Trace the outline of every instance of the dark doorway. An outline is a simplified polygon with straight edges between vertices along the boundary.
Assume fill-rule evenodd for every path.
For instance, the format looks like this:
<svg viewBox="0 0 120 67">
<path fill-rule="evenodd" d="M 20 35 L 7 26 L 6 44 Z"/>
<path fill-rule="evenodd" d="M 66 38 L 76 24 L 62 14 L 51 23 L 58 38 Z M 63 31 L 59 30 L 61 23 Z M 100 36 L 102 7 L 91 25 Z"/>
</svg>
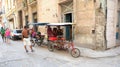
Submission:
<svg viewBox="0 0 120 67">
<path fill-rule="evenodd" d="M 66 14 L 65 15 L 65 22 L 72 22 L 72 13 L 68 13 Z"/>
<path fill-rule="evenodd" d="M 34 13 L 33 14 L 33 23 L 37 23 L 37 12 L 36 12 Z M 34 26 L 33 26 L 35 31 L 38 31 L 38 27 L 36 25 Z"/>
<path fill-rule="evenodd" d="M 118 22 L 116 26 L 116 39 L 120 39 L 120 11 L 118 11 Z"/>
<path fill-rule="evenodd" d="M 28 28 L 29 27 L 28 24 L 29 23 L 28 19 L 28 15 L 26 16 L 25 17 L 25 24 Z"/>
<path fill-rule="evenodd" d="M 18 12 L 19 16 L 19 25 L 20 29 L 23 28 L 23 24 L 22 15 L 22 11 L 20 11 Z"/>
<path fill-rule="evenodd" d="M 66 29 L 66 40 L 71 40 L 72 38 L 72 26 L 67 26 Z M 65 14 L 65 22 L 69 22 L 72 23 L 72 13 L 69 13 Z"/>
</svg>

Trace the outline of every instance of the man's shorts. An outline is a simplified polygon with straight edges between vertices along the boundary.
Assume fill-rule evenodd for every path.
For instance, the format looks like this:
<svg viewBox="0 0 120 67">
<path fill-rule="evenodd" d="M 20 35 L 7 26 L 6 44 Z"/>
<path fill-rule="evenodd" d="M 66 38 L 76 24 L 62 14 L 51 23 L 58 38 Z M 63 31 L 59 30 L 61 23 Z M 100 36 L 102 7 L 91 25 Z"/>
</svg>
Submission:
<svg viewBox="0 0 120 67">
<path fill-rule="evenodd" d="M 31 45 L 30 38 L 24 38 L 23 40 L 23 44 L 26 45 Z"/>
</svg>

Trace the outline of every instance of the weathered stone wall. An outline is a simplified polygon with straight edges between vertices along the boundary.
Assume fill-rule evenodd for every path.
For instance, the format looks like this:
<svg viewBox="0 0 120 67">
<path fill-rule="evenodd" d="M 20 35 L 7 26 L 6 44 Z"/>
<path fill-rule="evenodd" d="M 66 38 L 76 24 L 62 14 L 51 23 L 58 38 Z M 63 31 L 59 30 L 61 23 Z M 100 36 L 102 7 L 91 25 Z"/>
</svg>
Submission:
<svg viewBox="0 0 120 67">
<path fill-rule="evenodd" d="M 115 39 L 116 33 L 116 24 L 117 20 L 116 22 L 117 12 L 116 10 L 117 8 L 116 4 L 117 5 L 116 1 L 118 0 L 107 0 L 107 30 L 106 34 L 107 38 L 107 48 L 111 48 L 111 47 L 115 46 L 116 42 L 116 37 Z"/>
<path fill-rule="evenodd" d="M 118 0 L 117 6 L 118 4 L 118 9 L 120 12 L 120 0 Z"/>
<path fill-rule="evenodd" d="M 58 22 L 58 0 L 52 0 L 54 1 L 46 0 L 37 0 L 37 10 L 38 14 L 37 12 L 38 16 L 38 22 L 45 22 L 54 23 Z M 39 26 L 38 30 L 42 32 L 44 34 L 46 34 L 46 28 L 43 26 Z"/>
<path fill-rule="evenodd" d="M 100 1 L 96 1 L 95 4 L 95 9 L 96 7 L 95 12 L 95 16 L 96 14 L 95 19 L 95 32 L 96 30 L 95 37 L 95 41 L 96 49 L 99 50 L 104 50 L 108 47 L 105 46 L 107 45 L 106 42 L 106 17 L 105 19 L 106 15 L 106 14 L 105 10 L 106 12 L 105 5 L 105 0 L 98 0 Z"/>
<path fill-rule="evenodd" d="M 119 41 L 120 39 L 120 0 L 118 0 L 117 7 L 117 17 L 119 17 L 115 19 L 117 19 L 117 24 L 119 25 L 116 30 L 116 33 L 119 33 L 118 38 Z M 116 44 L 119 45 L 120 45 L 120 44 Z"/>
<path fill-rule="evenodd" d="M 16 10 L 16 23 L 18 24 L 16 25 L 18 28 L 22 28 L 20 27 L 20 23 L 22 23 L 22 22 L 20 22 L 19 11 L 21 11 L 23 9 L 23 1 L 22 0 L 16 0 L 16 3 L 17 5 L 15 6 L 16 8 L 15 10 Z M 24 20 L 24 15 L 22 15 L 23 17 L 22 16 L 23 20 Z M 23 26 L 24 26 L 24 21 L 23 21 Z M 22 12 L 23 12 L 23 11 Z M 23 13 L 24 14 L 24 13 Z"/>
<path fill-rule="evenodd" d="M 102 11 L 102 9 L 98 9 L 100 8 L 96 9 L 96 16 L 95 21 L 96 19 L 95 23 L 96 21 L 95 27 L 95 31 L 96 31 L 95 35 L 95 39 L 96 49 L 103 50 L 101 49 L 105 50 L 106 48 L 106 41 L 105 43 L 106 39 L 105 41 L 106 35 L 105 37 L 106 27 L 105 15 Z"/>
<path fill-rule="evenodd" d="M 49 0 L 37 0 L 37 3 L 38 7 L 37 5 L 38 9 L 38 21 L 41 22 L 58 22 L 58 0 L 51 1 Z"/>
<path fill-rule="evenodd" d="M 95 39 L 94 41 L 95 34 L 94 29 L 95 31 L 95 14 L 94 1 L 92 0 L 86 0 L 88 1 L 82 0 L 74 0 L 74 5 L 75 3 L 74 8 L 74 17 L 75 15 L 74 20 L 76 24 L 75 29 L 75 42 L 81 46 L 91 48 L 95 48 Z"/>
</svg>

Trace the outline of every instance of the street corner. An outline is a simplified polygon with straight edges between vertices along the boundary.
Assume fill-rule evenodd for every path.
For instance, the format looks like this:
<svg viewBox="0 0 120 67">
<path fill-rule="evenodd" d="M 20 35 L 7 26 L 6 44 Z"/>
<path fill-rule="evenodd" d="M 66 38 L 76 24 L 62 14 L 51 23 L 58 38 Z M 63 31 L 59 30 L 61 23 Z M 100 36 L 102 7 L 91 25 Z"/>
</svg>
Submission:
<svg viewBox="0 0 120 67">
<path fill-rule="evenodd" d="M 110 50 L 101 51 L 93 50 L 88 48 L 78 47 L 81 53 L 81 56 L 84 57 L 97 58 L 111 57 L 115 56 L 120 55 L 120 46 L 117 46 L 119 47 L 108 49 Z"/>
</svg>

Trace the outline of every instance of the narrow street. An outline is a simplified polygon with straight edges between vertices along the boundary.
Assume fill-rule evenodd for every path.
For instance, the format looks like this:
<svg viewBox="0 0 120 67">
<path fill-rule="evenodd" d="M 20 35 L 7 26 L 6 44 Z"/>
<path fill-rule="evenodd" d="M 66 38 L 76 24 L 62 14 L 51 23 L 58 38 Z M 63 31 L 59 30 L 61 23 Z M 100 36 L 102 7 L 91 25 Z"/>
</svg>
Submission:
<svg viewBox="0 0 120 67">
<path fill-rule="evenodd" d="M 38 46 L 35 46 L 34 48 L 35 52 L 33 52 L 33 53 L 29 51 L 30 52 L 26 53 L 23 47 L 22 41 L 21 40 L 15 41 L 11 41 L 11 44 L 2 43 L 1 36 L 0 38 L 0 67 L 120 67 L 120 56 L 113 57 L 103 58 L 92 58 L 84 57 L 74 58 L 70 56 L 70 54 L 65 51 L 58 51 L 56 50 L 53 52 L 48 51 L 47 47 L 43 46 L 42 47 Z"/>
<path fill-rule="evenodd" d="M 0 67 L 120 67 L 120 0 L 51 0 L 53 1 L 47 0 L 0 0 L 0 34 L 12 39 L 14 39 L 10 40 L 10 44 L 3 42 L 1 36 L 0 37 Z M 21 38 L 22 35 L 25 39 L 27 42 L 28 34 L 28 33 L 33 37 L 37 38 L 39 42 L 43 42 L 42 41 L 38 39 L 47 39 L 51 41 L 54 41 L 56 43 L 53 45 L 62 45 L 67 44 L 64 46 L 62 46 L 62 48 L 67 46 L 71 48 L 70 45 L 71 43 L 71 46 L 79 49 L 81 54 L 80 53 L 80 57 L 76 58 L 72 57 L 70 53 L 72 52 L 65 50 L 55 50 L 51 53 L 48 49 L 47 46 L 40 46 L 36 45 L 33 47 L 34 51 L 32 53 L 29 46 L 27 46 L 28 50 L 28 52 L 26 52 L 24 48 L 23 42 L 22 40 L 13 40 L 15 39 Z M 28 28 L 29 32 L 27 30 Z M 50 48 L 52 48 L 51 45 Z"/>
</svg>

